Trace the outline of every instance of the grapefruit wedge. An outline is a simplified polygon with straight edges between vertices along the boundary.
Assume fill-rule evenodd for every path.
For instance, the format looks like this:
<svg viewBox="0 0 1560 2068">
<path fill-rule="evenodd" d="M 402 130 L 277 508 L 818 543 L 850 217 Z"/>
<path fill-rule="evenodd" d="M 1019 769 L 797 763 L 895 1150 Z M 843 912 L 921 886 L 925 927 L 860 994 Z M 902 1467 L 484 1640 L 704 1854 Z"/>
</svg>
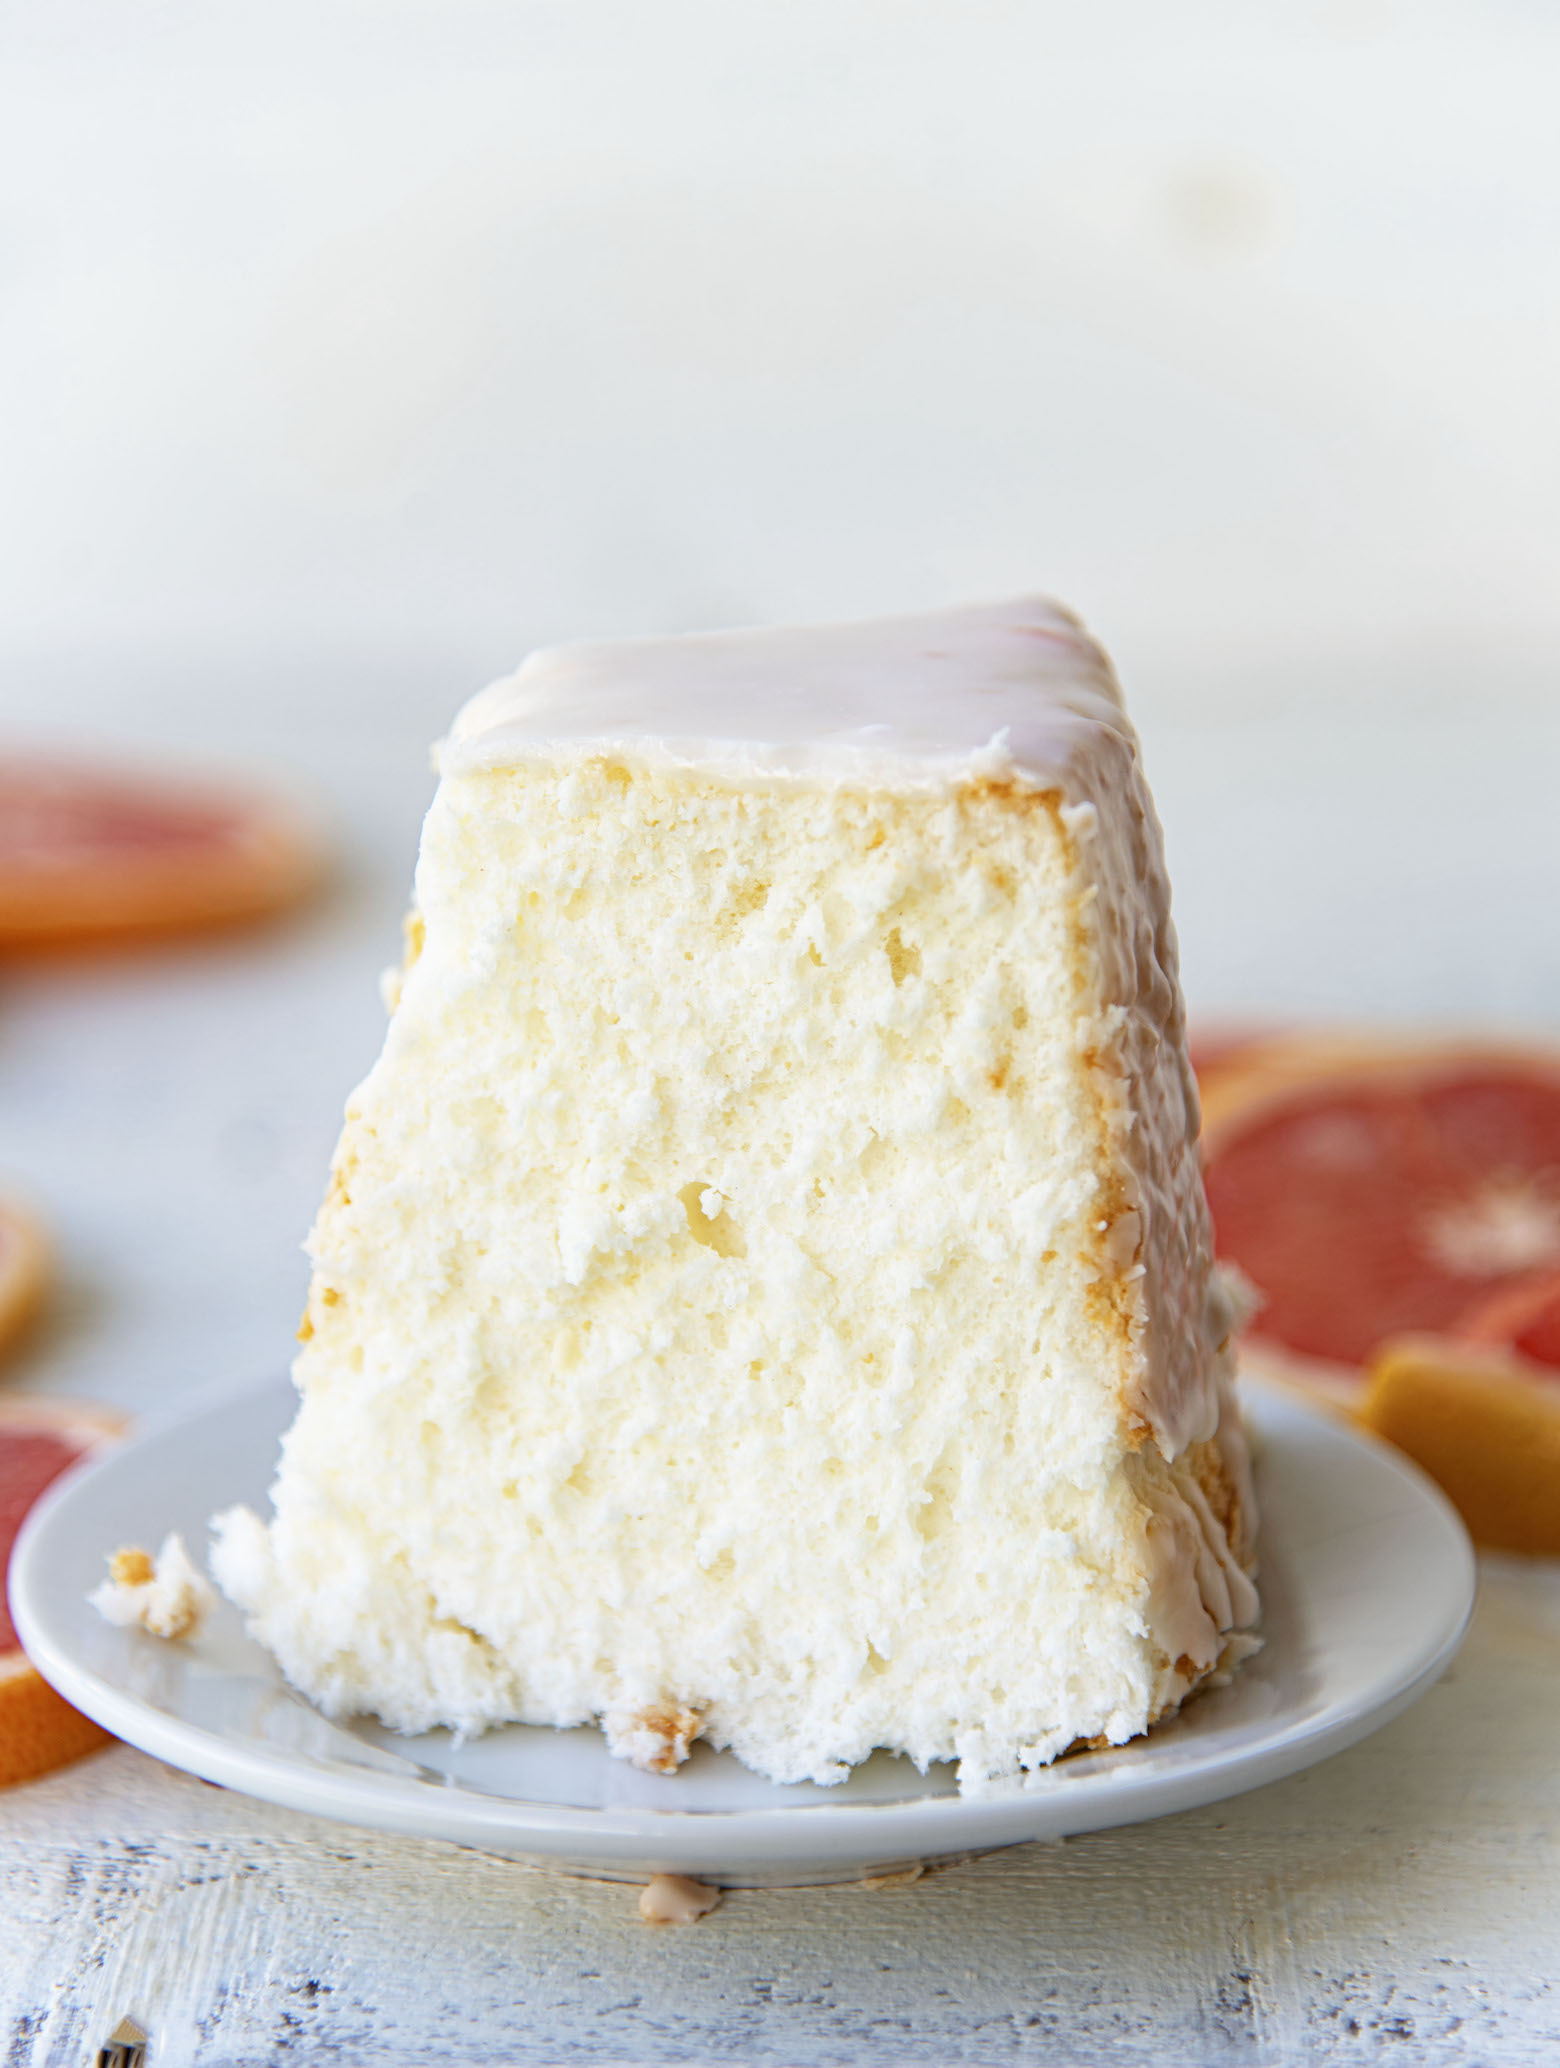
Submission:
<svg viewBox="0 0 1560 2068">
<path fill-rule="evenodd" d="M 272 801 L 42 763 L 0 761 L 0 949 L 16 950 L 173 932 L 256 919 L 292 903 L 317 881 L 321 860 L 316 841 L 290 809 Z"/>
<path fill-rule="evenodd" d="M 1360 1368 L 1383 1340 L 1408 1332 L 1477 1333 L 1481 1341 L 1514 1340 L 1490 1331 L 1519 1327 L 1525 1301 L 1560 1272 L 1560 1055 L 1481 1045 L 1404 1045 L 1346 1039 L 1296 1037 L 1248 1047 L 1223 1059 L 1204 1089 L 1204 1168 L 1218 1252 L 1250 1280 L 1263 1300 L 1249 1340 L 1323 1383 L 1357 1387 Z"/>
<path fill-rule="evenodd" d="M 1560 1376 L 1517 1356 L 1451 1338 L 1407 1337 L 1387 1342 L 1372 1359 L 1358 1419 L 1414 1458 L 1454 1502 L 1475 1541 L 1489 1548 L 1550 1557 L 1560 1556 Z"/>
<path fill-rule="evenodd" d="M 27 1512 L 46 1487 L 73 1463 L 120 1432 L 122 1419 L 106 1411 L 39 1398 L 15 1398 L 0 1402 L 0 1563 L 8 1570 L 12 1546 Z M 107 1733 L 68 1705 L 35 1671 L 20 1648 L 6 1603 L 0 1601 L 0 1787 L 35 1778 L 112 1741 Z"/>
<path fill-rule="evenodd" d="M 1262 1302 L 1247 1337 L 1253 1362 L 1278 1376 L 1319 1386 L 1344 1400 L 1363 1422 L 1413 1457 L 1449 1494 L 1478 1543 L 1531 1554 L 1560 1555 L 1560 1055 L 1481 1045 L 1400 1045 L 1341 1038 L 1293 1038 L 1221 1052 L 1204 1085 L 1204 1160 L 1218 1253 L 1250 1279 Z"/>
</svg>

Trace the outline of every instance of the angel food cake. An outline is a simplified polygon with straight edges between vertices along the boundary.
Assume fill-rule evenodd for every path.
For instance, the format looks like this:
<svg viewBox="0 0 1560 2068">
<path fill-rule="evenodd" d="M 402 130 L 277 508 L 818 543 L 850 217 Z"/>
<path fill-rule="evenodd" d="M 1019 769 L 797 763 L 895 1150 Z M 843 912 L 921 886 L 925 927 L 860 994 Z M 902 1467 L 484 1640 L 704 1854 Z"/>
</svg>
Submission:
<svg viewBox="0 0 1560 2068">
<path fill-rule="evenodd" d="M 1253 1503 L 1232 1386 L 1229 1308 L 1213 1270 L 1159 830 L 1109 663 L 1069 615 L 1033 599 L 871 625 L 575 646 L 540 653 L 465 707 L 442 751 L 384 1053 L 352 1099 L 311 1251 L 315 1267 L 271 1524 L 241 1510 L 220 1519 L 215 1572 L 292 1681 L 334 1716 L 369 1711 L 400 1729 L 601 1722 L 615 1752 L 667 1771 L 702 1737 L 777 1781 L 836 1782 L 877 1747 L 958 1766 L 966 1790 L 1033 1772 L 1079 1741 L 1125 1742 L 1251 1649 Z"/>
</svg>

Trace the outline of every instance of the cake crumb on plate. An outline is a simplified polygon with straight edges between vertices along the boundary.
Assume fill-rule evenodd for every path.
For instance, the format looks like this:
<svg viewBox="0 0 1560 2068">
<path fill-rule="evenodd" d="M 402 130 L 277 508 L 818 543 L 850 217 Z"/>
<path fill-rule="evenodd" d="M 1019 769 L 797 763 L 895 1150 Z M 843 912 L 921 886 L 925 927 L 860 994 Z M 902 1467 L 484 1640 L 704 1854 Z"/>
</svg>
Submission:
<svg viewBox="0 0 1560 2068">
<path fill-rule="evenodd" d="M 124 1546 L 109 1556 L 109 1576 L 87 1598 L 106 1620 L 121 1627 L 138 1627 L 155 1636 L 170 1640 L 183 1640 L 194 1634 L 215 1603 L 215 1592 L 195 1566 L 178 1532 L 168 1534 L 154 1559 L 143 1547 Z"/>
</svg>

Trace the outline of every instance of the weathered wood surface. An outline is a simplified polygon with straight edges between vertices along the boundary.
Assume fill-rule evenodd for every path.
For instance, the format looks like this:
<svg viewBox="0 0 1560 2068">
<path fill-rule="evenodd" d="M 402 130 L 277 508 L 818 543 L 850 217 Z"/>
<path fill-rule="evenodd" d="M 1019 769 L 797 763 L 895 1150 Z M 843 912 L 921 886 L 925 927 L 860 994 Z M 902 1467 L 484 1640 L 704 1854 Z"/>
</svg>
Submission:
<svg viewBox="0 0 1560 2068">
<path fill-rule="evenodd" d="M 14 2068 L 77 2068 L 126 2012 L 150 2029 L 154 2067 L 249 2068 L 290 2059 L 337 2063 L 781 2063 L 1024 2062 L 1212 2068 L 1219 2063 L 1547 2064 L 1560 2060 L 1560 1762 L 1560 1573 L 1504 1564 L 1487 1567 L 1472 1637 L 1450 1675 L 1404 1718 L 1325 1766 L 1224 1805 L 1141 1827 L 990 1856 L 900 1888 L 735 1893 L 696 1927 L 655 1930 L 638 1921 L 633 1889 L 568 1879 L 475 1853 L 327 1825 L 205 1786 L 123 1748 L 0 1799 L 5 1948 L 0 1993 Z"/>
</svg>

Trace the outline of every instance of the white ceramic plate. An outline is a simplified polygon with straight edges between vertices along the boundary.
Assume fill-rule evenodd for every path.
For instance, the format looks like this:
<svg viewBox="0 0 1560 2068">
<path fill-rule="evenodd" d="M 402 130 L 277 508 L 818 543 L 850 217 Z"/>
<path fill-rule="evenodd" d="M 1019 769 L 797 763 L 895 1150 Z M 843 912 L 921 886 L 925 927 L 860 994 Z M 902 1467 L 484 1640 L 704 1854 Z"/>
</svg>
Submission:
<svg viewBox="0 0 1560 2068">
<path fill-rule="evenodd" d="M 1197 1697 L 1179 1717 L 1127 1748 L 1067 1758 L 1012 1793 L 962 1800 L 946 1767 L 922 1776 L 906 1761 L 879 1753 L 837 1788 L 771 1785 L 702 1746 L 674 1777 L 643 1775 L 607 1755 L 599 1732 L 512 1726 L 460 1745 L 445 1731 L 401 1739 L 369 1720 L 336 1726 L 288 1688 L 228 1605 L 186 1646 L 109 1627 L 84 1601 L 111 1550 L 127 1542 L 153 1545 L 175 1527 L 199 1556 L 211 1513 L 240 1500 L 264 1510 L 280 1434 L 295 1406 L 290 1384 L 283 1380 L 203 1401 L 67 1476 L 34 1511 L 15 1549 L 10 1580 L 14 1620 L 32 1660 L 68 1699 L 124 1740 L 208 1780 L 316 1815 L 550 1862 L 577 1872 L 626 1880 L 676 1870 L 736 1887 L 850 1880 L 925 1859 L 1114 1826 L 1206 1804 L 1289 1774 L 1349 1745 L 1402 1710 L 1441 1673 L 1458 1646 L 1473 1601 L 1473 1558 L 1461 1523 L 1435 1488 L 1402 1459 L 1286 1394 L 1251 1388 L 1247 1405 L 1259 1449 L 1265 1649 L 1224 1689 Z"/>
</svg>

